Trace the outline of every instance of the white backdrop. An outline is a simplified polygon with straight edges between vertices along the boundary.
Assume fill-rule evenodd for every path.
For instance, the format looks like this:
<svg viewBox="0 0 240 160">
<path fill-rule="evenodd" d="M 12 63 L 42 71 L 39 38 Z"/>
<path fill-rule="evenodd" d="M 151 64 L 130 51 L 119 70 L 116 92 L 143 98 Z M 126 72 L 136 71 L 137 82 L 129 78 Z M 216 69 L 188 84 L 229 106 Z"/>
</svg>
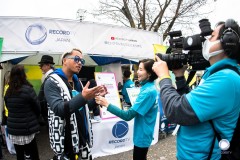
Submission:
<svg viewBox="0 0 240 160">
<path fill-rule="evenodd" d="M 96 23 L 88 22 L 81 22 L 74 20 L 44 18 L 18 17 L 0 17 L 0 37 L 4 37 L 3 44 L 3 53 L 0 58 L 0 62 L 6 60 L 5 56 L 8 54 L 15 54 L 10 58 L 18 57 L 18 54 L 61 54 L 66 51 L 69 51 L 73 48 L 80 48 L 85 54 L 94 55 L 100 55 L 112 57 L 120 57 L 128 59 L 135 58 L 139 59 L 148 58 L 154 58 L 153 49 L 153 44 L 157 44 L 161 43 L 161 38 L 156 32 L 152 32 L 136 29 Z"/>
</svg>

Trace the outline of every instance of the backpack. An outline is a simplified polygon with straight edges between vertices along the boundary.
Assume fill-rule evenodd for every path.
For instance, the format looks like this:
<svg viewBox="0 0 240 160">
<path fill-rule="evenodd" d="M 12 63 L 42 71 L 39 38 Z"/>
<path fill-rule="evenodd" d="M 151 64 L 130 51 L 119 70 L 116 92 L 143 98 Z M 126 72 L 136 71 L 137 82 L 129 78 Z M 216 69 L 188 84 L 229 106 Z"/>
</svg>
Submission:
<svg viewBox="0 0 240 160">
<path fill-rule="evenodd" d="M 45 96 L 44 90 L 44 86 L 46 81 L 53 72 L 51 72 L 44 80 L 44 81 L 41 86 L 39 91 L 38 98 L 41 108 L 41 114 L 39 118 L 39 121 L 40 125 L 46 125 L 48 129 L 48 107 L 47 102 Z"/>
<path fill-rule="evenodd" d="M 229 148 L 225 150 L 221 150 L 221 160 L 240 160 L 240 115 L 238 118 L 237 124 L 232 137 Z M 217 139 L 219 143 L 222 139 L 220 135 L 216 130 L 215 128 L 212 120 L 209 120 L 209 122 L 211 125 L 215 133 L 214 138 L 212 143 L 210 152 L 208 156 L 208 160 L 210 160 L 212 155 L 213 150 L 216 138 L 218 138 Z M 240 75 L 238 68 L 228 65 L 226 65 L 221 68 L 214 71 L 210 73 L 210 75 L 220 70 L 225 69 L 230 69 L 234 71 Z"/>
</svg>

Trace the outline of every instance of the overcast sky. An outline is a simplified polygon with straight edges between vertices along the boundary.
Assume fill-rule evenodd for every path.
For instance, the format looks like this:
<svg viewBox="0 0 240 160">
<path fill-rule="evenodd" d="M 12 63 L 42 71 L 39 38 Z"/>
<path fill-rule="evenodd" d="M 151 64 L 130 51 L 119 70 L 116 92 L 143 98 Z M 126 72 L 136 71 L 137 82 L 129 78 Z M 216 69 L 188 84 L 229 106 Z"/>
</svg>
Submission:
<svg viewBox="0 0 240 160">
<path fill-rule="evenodd" d="M 24 16 L 45 17 L 57 18 L 72 19 L 76 19 L 76 14 L 78 9 L 84 9 L 88 11 L 90 11 L 93 9 L 98 7 L 98 0 L 0 0 L 0 16 Z M 89 20 L 93 20 L 89 15 L 87 15 L 87 19 Z"/>
<path fill-rule="evenodd" d="M 84 9 L 88 11 L 86 12 L 91 12 L 91 10 L 98 8 L 98 0 L 0 0 L 0 16 L 22 16 L 45 17 L 59 18 L 70 19 L 76 19 L 76 14 L 78 9 Z M 239 11 L 240 5 L 240 0 L 216 0 L 216 4 L 214 8 L 214 12 L 206 16 L 210 21 L 213 26 L 219 21 L 224 21 L 229 18 L 233 18 L 240 23 L 240 15 Z M 85 21 L 98 21 L 88 14 L 85 14 L 86 16 Z M 215 1 L 211 0 L 209 1 Z"/>
</svg>

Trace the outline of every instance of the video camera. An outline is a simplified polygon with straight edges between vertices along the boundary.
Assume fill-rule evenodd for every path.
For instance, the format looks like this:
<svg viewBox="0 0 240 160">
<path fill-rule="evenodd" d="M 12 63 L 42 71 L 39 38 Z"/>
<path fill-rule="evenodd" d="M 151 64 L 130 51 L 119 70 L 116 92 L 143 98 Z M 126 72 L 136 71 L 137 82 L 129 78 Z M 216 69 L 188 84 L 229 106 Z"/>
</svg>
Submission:
<svg viewBox="0 0 240 160">
<path fill-rule="evenodd" d="M 156 55 L 164 61 L 166 61 L 168 66 L 170 70 L 174 69 L 178 69 L 182 67 L 187 64 L 192 67 L 190 69 L 193 71 L 201 70 L 205 70 L 206 67 L 210 66 L 209 62 L 205 60 L 203 56 L 202 55 L 202 44 L 205 40 L 204 36 L 209 36 L 214 31 L 211 29 L 211 25 L 208 19 L 203 19 L 199 21 L 199 26 L 201 30 L 201 33 L 199 34 L 194 35 L 186 37 L 182 37 L 182 33 L 181 31 L 177 31 L 169 32 L 168 34 L 170 37 L 169 42 L 170 46 L 167 50 L 166 54 L 161 54 L 159 53 Z"/>
</svg>

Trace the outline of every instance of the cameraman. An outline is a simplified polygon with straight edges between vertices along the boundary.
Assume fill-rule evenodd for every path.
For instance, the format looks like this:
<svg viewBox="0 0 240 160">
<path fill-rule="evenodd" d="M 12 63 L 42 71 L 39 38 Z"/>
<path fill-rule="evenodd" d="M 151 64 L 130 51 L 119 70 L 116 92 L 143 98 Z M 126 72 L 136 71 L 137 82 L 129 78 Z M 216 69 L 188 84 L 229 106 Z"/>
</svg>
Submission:
<svg viewBox="0 0 240 160">
<path fill-rule="evenodd" d="M 238 119 L 240 108 L 240 77 L 238 73 L 239 69 L 238 63 L 240 62 L 239 39 L 239 26 L 234 20 L 230 19 L 224 23 L 220 22 L 212 33 L 211 37 L 204 42 L 202 50 L 203 57 L 210 62 L 211 66 L 207 68 L 198 87 L 191 91 L 187 85 L 184 77 L 185 67 L 173 71 L 176 77 L 177 91 L 172 85 L 167 64 L 167 63 L 156 56 L 157 62 L 155 62 L 152 69 L 153 69 L 160 79 L 160 88 L 161 98 L 163 105 L 164 112 L 168 119 L 173 122 L 181 125 L 177 134 L 177 159 L 200 160 L 212 159 L 216 160 L 221 158 L 221 151 L 214 133 L 213 126 L 220 135 L 222 139 L 227 139 L 230 143 Z M 214 123 L 212 127 L 210 120 Z M 230 25 L 230 31 L 228 29 Z M 212 154 L 210 153 L 212 149 Z"/>
</svg>

